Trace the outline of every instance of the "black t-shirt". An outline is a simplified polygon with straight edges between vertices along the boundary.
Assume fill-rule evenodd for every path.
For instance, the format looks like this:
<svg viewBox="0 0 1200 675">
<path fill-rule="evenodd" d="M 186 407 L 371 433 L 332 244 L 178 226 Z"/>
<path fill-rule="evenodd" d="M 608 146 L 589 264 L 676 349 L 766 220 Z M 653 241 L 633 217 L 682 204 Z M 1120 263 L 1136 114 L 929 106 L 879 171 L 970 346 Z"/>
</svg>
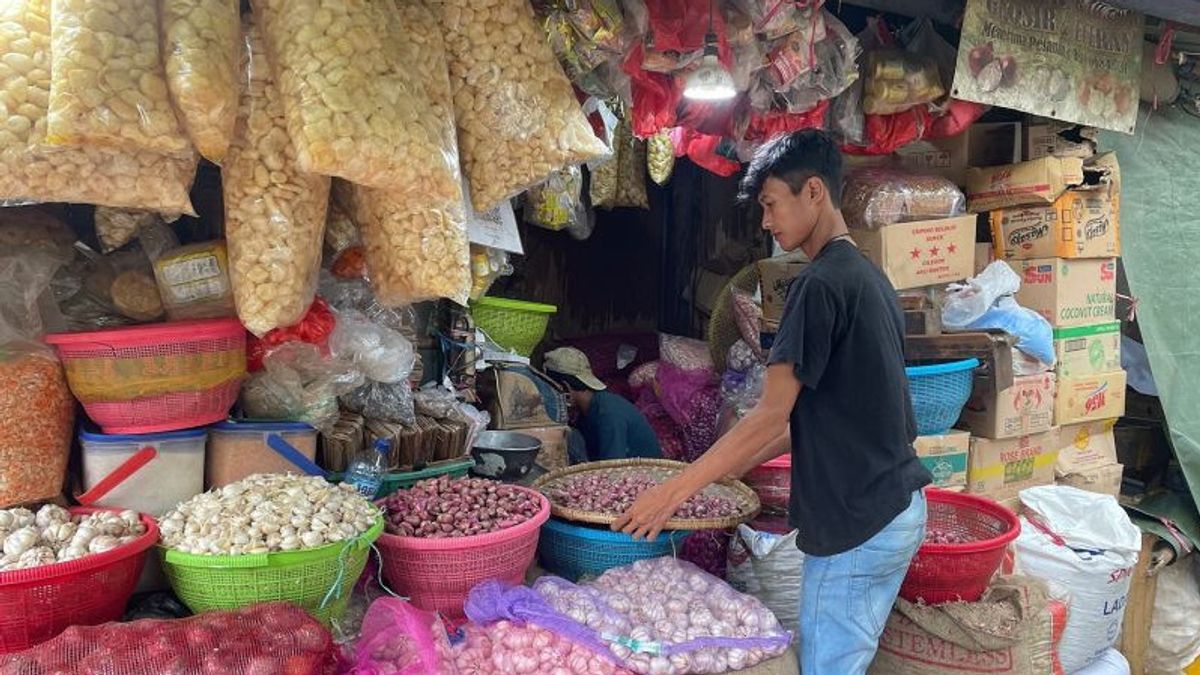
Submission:
<svg viewBox="0 0 1200 675">
<path fill-rule="evenodd" d="M 930 475 L 916 457 L 912 445 L 916 432 L 904 367 L 904 320 L 891 282 L 847 240 L 832 240 L 791 284 L 783 316 L 770 357 L 770 363 L 791 363 L 803 387 L 791 414 L 792 476 L 789 515 L 792 526 L 800 529 L 800 548 L 806 553 L 823 557 L 844 552 L 870 539 L 909 505 L 911 493 L 931 482 Z"/>
</svg>

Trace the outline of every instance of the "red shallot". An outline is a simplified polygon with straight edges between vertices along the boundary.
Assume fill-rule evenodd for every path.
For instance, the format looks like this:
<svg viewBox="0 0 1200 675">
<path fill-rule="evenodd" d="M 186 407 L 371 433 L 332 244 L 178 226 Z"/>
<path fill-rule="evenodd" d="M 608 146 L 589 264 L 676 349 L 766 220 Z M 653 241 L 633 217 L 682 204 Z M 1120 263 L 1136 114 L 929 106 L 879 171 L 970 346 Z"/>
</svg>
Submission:
<svg viewBox="0 0 1200 675">
<path fill-rule="evenodd" d="M 975 539 L 960 533 L 931 527 L 926 530 L 925 543 L 932 544 L 964 544 L 973 542 Z"/>
<path fill-rule="evenodd" d="M 630 474 L 614 475 L 597 472 L 591 472 L 566 478 L 556 483 L 545 491 L 548 498 L 558 506 L 605 514 L 619 515 L 629 508 L 642 492 L 658 484 L 657 480 L 651 476 Z M 737 506 L 726 497 L 702 493 L 691 496 L 682 503 L 674 515 L 681 519 L 704 519 L 728 517 L 737 513 Z"/>
<path fill-rule="evenodd" d="M 535 495 L 527 490 L 486 479 L 466 478 L 453 479 L 444 476 L 419 482 L 410 489 L 399 491 L 385 499 L 382 504 L 385 511 L 387 532 L 401 536 L 429 538 L 453 538 L 490 533 L 513 527 L 530 519 L 540 511 L 541 504 Z"/>
</svg>

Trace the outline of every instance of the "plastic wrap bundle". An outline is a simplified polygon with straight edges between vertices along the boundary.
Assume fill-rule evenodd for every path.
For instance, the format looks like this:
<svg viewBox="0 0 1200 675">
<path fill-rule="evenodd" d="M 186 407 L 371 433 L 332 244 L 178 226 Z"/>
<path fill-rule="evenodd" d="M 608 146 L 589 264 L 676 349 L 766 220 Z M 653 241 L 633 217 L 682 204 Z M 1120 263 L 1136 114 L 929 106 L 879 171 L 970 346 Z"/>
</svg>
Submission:
<svg viewBox="0 0 1200 675">
<path fill-rule="evenodd" d="M 303 422 L 322 430 L 331 428 L 339 418 L 338 396 L 351 392 L 366 383 L 362 373 L 352 365 L 323 355 L 316 345 L 299 342 L 290 342 L 279 346 L 267 354 L 263 360 L 264 370 L 250 376 L 242 388 L 240 400 L 246 416 L 254 418 Z"/>
<path fill-rule="evenodd" d="M 842 199 L 842 209 L 850 228 L 876 229 L 897 223 L 950 217 L 965 214 L 965 197 L 960 189 L 949 180 L 938 176 L 918 175 L 886 168 L 868 168 L 851 172 L 846 178 Z"/>
<path fill-rule="evenodd" d="M 529 189 L 525 198 L 524 218 L 526 222 L 554 231 L 566 229 L 582 217 L 586 217 L 582 200 L 582 172 L 579 166 L 571 166 L 555 172 L 544 182 Z"/>
<path fill-rule="evenodd" d="M 556 577 L 541 577 L 532 588 L 557 613 L 579 625 L 574 629 L 549 627 L 582 640 L 601 641 L 619 662 L 636 673 L 670 675 L 719 673 L 751 667 L 785 652 L 793 635 L 783 629 L 771 611 L 755 598 L 744 595 L 690 563 L 663 556 L 608 570 L 590 584 L 576 585 Z M 522 612 L 534 613 L 529 602 L 509 611 L 507 618 L 521 617 Z M 536 623 L 547 619 L 531 618 Z"/>
<path fill-rule="evenodd" d="M 23 651 L 0 656 L 0 673 L 75 673 L 82 675 L 235 675 L 287 673 L 291 675 L 320 675 L 332 661 L 334 645 L 329 631 L 302 609 L 285 603 L 256 604 L 242 609 L 210 612 L 189 618 L 167 620 L 147 619 L 124 623 L 111 622 L 96 626 L 74 626 L 49 641 Z"/>
<path fill-rule="evenodd" d="M 460 189 L 452 115 L 441 107 L 449 102 L 447 75 L 441 37 L 432 16 L 415 0 L 364 3 L 351 0 L 265 0 L 254 3 L 273 59 L 287 118 L 287 131 L 297 152 L 298 167 L 305 171 L 344 178 L 361 186 L 402 191 L 434 202 L 454 200 Z"/>
<path fill-rule="evenodd" d="M 364 616 L 359 639 L 355 645 L 352 666 L 339 671 L 347 675 L 458 675 L 446 630 L 436 613 L 418 609 L 398 598 L 384 597 L 373 602 Z"/>
<path fill-rule="evenodd" d="M 338 181 L 335 185 L 335 200 L 347 211 L 358 226 L 363 241 L 371 285 L 379 301 L 388 307 L 444 297 L 465 305 L 472 285 L 468 243 L 463 204 L 447 202 L 443 207 L 415 208 L 390 193 Z"/>
<path fill-rule="evenodd" d="M 77 202 L 129 208 L 147 208 L 169 213 L 194 213 L 188 194 L 196 167 L 196 157 L 190 153 L 174 156 L 136 150 L 92 147 L 78 148 L 51 148 L 45 144 L 51 86 L 51 33 L 49 17 L 49 0 L 15 0 L 0 4 L 0 52 L 6 55 L 6 66 L 20 70 L 0 93 L 0 108 L 6 111 L 0 134 L 0 202 L 15 203 L 40 202 Z"/>
<path fill-rule="evenodd" d="M 349 411 L 361 414 L 368 419 L 411 425 L 416 421 L 412 392 L 408 380 L 414 366 L 416 355 L 411 343 L 398 332 L 375 323 L 357 310 L 341 311 L 329 342 L 332 355 L 342 361 L 351 363 L 363 374 L 367 381 L 363 386 L 340 397 L 342 406 Z"/>
<path fill-rule="evenodd" d="M 582 112 L 570 84 L 559 65 L 526 0 L 501 0 L 483 5 L 467 0 L 436 0 L 430 4 L 438 14 L 445 34 L 462 162 L 470 184 L 472 202 L 476 211 L 484 212 L 546 178 L 556 170 L 609 154 L 607 148 L 594 134 Z"/>
<path fill-rule="evenodd" d="M 133 152 L 186 153 L 191 146 L 173 109 L 166 81 L 160 44 L 158 4 L 141 0 L 54 0 L 51 4 L 51 86 L 46 140 L 53 145 L 107 147 Z"/>
<path fill-rule="evenodd" d="M 330 188 L 329 177 L 304 173 L 298 168 L 296 155 L 288 135 L 283 109 L 258 26 L 248 19 L 245 24 L 244 75 L 236 131 L 222 171 L 226 229 L 232 284 L 239 318 L 248 330 L 259 337 L 276 328 L 292 325 L 302 318 L 315 296 Z"/>
<path fill-rule="evenodd" d="M 240 17 L 238 0 L 164 0 L 161 4 L 166 80 L 175 107 L 192 143 L 201 155 L 218 165 L 223 161 L 233 135 L 238 109 L 238 94 L 237 76 L 239 59 L 238 44 Z"/>
</svg>

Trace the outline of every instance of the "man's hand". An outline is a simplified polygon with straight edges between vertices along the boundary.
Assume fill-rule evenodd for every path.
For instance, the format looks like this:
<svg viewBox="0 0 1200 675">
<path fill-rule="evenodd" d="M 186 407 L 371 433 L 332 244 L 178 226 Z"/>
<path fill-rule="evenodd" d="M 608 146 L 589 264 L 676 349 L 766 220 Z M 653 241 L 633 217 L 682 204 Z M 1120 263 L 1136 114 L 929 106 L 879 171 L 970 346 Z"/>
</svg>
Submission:
<svg viewBox="0 0 1200 675">
<path fill-rule="evenodd" d="M 645 538 L 653 541 L 662 530 L 665 523 L 671 518 L 687 496 L 679 497 L 671 481 L 646 489 L 631 506 L 612 524 L 611 529 L 629 534 L 635 539 Z"/>
</svg>

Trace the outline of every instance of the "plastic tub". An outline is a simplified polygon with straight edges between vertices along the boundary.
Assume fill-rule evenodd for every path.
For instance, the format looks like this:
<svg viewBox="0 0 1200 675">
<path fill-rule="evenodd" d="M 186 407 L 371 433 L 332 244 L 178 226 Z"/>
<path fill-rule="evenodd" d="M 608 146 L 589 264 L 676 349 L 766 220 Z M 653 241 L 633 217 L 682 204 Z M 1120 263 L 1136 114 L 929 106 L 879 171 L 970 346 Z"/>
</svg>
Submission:
<svg viewBox="0 0 1200 675">
<path fill-rule="evenodd" d="M 91 490 L 103 479 L 116 471 L 126 461 L 142 448 L 151 447 L 157 452 L 155 457 L 95 502 L 99 506 L 134 510 L 157 517 L 189 498 L 204 491 L 205 447 L 208 430 L 198 429 L 185 431 L 143 435 L 107 435 L 98 433 L 80 432 L 84 489 Z"/>
<path fill-rule="evenodd" d="M 303 423 L 285 422 L 236 421 L 230 420 L 213 426 L 209 433 L 209 443 L 205 475 L 205 483 L 209 488 L 220 487 L 256 473 L 289 473 L 304 474 L 312 472 L 303 466 L 288 459 L 271 447 L 271 443 L 281 440 L 296 451 L 311 463 L 315 459 L 317 446 L 317 431 L 312 427 Z"/>
</svg>

